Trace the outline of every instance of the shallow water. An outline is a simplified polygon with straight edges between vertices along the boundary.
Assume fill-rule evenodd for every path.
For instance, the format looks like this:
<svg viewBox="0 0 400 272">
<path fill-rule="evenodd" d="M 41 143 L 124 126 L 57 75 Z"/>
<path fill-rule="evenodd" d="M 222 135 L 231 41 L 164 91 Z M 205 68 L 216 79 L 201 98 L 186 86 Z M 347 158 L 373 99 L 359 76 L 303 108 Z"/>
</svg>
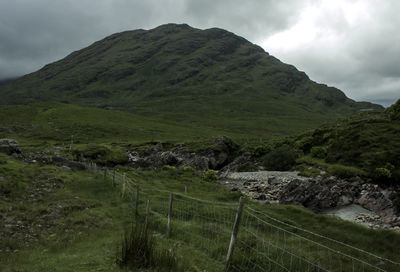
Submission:
<svg viewBox="0 0 400 272">
<path fill-rule="evenodd" d="M 366 209 L 359 205 L 355 204 L 350 204 L 352 205 L 336 207 L 334 208 L 328 209 L 322 212 L 324 214 L 337 216 L 345 220 L 356 222 L 355 218 L 356 219 L 357 215 L 362 214 L 376 215 L 376 213 Z M 368 223 L 367 223 L 363 223 L 361 224 L 368 225 Z M 361 223 L 359 222 L 357 221 L 357 223 Z"/>
</svg>

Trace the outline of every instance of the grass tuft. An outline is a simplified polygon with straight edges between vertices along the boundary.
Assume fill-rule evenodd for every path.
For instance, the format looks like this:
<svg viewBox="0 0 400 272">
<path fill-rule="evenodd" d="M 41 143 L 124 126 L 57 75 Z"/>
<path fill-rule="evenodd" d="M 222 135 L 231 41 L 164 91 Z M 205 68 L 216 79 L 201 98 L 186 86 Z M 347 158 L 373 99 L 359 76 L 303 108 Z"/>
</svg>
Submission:
<svg viewBox="0 0 400 272">
<path fill-rule="evenodd" d="M 183 271 L 182 267 L 179 266 L 174 252 L 160 247 L 156 242 L 155 237 L 151 234 L 146 226 L 140 223 L 136 222 L 136 224 L 132 225 L 130 232 L 126 232 L 121 242 L 121 246 L 117 251 L 116 261 L 120 268 L 127 268 L 131 269 L 140 268 L 152 268 L 158 271 Z"/>
</svg>

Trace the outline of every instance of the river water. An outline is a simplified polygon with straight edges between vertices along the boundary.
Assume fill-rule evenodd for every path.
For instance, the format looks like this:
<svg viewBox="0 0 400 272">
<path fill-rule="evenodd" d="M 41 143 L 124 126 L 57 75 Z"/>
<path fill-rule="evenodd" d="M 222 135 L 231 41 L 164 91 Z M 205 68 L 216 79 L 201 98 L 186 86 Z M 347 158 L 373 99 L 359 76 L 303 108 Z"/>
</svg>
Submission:
<svg viewBox="0 0 400 272">
<path fill-rule="evenodd" d="M 361 214 L 367 214 L 373 216 L 377 214 L 373 212 L 366 209 L 359 205 L 355 204 L 350 204 L 352 205 L 345 206 L 341 206 L 329 209 L 326 210 L 322 212 L 323 214 L 336 216 L 349 221 L 360 223 L 366 225 L 368 225 L 368 223 L 360 222 L 361 221 L 356 221 L 356 217 Z"/>
</svg>

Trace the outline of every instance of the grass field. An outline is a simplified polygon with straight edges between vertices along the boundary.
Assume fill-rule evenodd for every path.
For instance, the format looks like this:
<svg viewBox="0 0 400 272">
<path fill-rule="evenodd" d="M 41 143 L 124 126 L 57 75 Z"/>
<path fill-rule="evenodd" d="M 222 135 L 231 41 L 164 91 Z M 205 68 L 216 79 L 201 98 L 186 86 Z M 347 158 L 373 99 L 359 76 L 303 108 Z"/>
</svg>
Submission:
<svg viewBox="0 0 400 272">
<path fill-rule="evenodd" d="M 117 171 L 119 178 L 124 172 L 131 187 L 139 185 L 141 189 L 139 211 L 139 218 L 134 215 L 134 197 L 126 186 L 125 198 L 121 198 L 122 183 L 120 178 L 116 187 L 112 187 L 111 176 L 104 179 L 102 171 L 97 174 L 83 171 L 68 171 L 55 166 L 28 164 L 1 154 L 0 174 L 4 179 L 1 189 L 1 211 L 5 224 L 1 226 L 1 238 L 0 271 L 121 271 L 115 262 L 116 252 L 124 232 L 132 222 L 144 220 L 146 200 L 150 198 L 152 212 L 151 229 L 160 247 L 171 250 L 186 271 L 222 271 L 239 196 L 216 183 L 204 181 L 199 173 L 191 170 L 143 171 L 121 168 Z M 335 218 L 316 214 L 298 207 L 283 205 L 263 205 L 247 201 L 246 207 L 260 211 L 282 221 L 276 226 L 344 252 L 349 253 L 349 249 L 297 229 L 282 224 L 286 223 L 341 241 L 390 259 L 399 260 L 397 248 L 400 241 L 400 235 L 390 231 L 376 231 Z M 175 193 L 171 238 L 165 237 L 167 205 L 170 190 Z M 281 230 L 270 235 L 276 244 L 281 245 L 285 242 L 287 247 L 299 248 L 297 238 L 288 232 L 285 241 Z M 244 245 L 257 243 L 243 232 L 238 240 L 244 243 L 237 245 L 237 253 L 246 252 Z M 309 258 L 314 258 L 322 250 L 316 246 L 303 244 L 303 251 L 307 253 Z M 245 214 L 242 229 L 255 229 L 256 225 Z M 247 265 L 239 256 L 234 255 L 233 264 L 240 266 Z M 251 261 L 256 262 L 258 257 L 250 252 Z M 387 264 L 382 266 L 392 272 L 394 268 Z M 156 268 L 142 271 L 156 271 Z M 343 261 L 343 265 L 350 265 Z M 356 257 L 365 257 L 357 254 Z"/>
</svg>

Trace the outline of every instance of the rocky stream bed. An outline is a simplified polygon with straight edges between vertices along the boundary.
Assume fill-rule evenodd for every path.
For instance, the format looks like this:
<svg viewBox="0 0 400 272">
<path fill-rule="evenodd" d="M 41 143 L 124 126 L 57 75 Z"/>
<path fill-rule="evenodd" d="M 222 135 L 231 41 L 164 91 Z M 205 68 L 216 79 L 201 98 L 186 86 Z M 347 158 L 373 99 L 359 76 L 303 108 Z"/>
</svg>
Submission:
<svg viewBox="0 0 400 272">
<path fill-rule="evenodd" d="M 257 172 L 237 172 L 225 173 L 219 182 L 234 191 L 238 191 L 252 199 L 265 203 L 296 204 L 312 210 L 315 212 L 333 215 L 341 217 L 342 219 L 363 224 L 371 228 L 382 229 L 392 229 L 400 232 L 400 218 L 390 198 L 391 194 L 395 192 L 394 188 L 382 188 L 378 185 L 367 182 L 357 177 L 345 180 L 332 177 L 324 178 L 320 177 L 314 178 L 299 177 L 297 172 L 259 171 Z"/>
</svg>

